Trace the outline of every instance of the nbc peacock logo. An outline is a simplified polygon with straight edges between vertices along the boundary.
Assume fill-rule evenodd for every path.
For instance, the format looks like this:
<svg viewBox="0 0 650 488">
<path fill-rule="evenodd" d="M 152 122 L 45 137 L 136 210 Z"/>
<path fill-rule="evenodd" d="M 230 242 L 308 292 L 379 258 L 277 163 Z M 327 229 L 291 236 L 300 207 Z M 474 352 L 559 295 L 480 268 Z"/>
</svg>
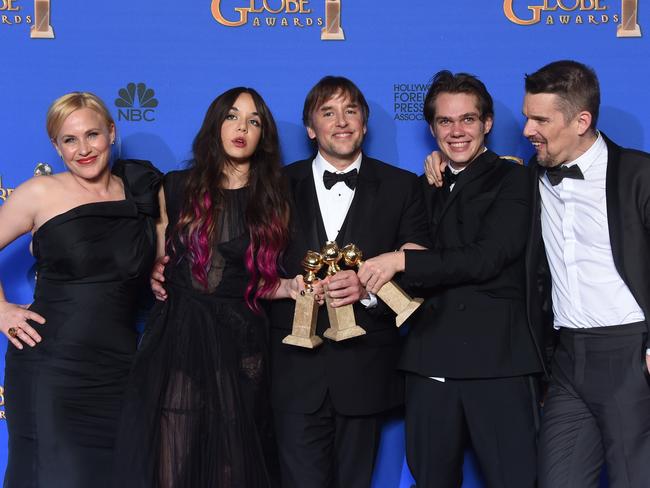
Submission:
<svg viewBox="0 0 650 488">
<path fill-rule="evenodd" d="M 118 109 L 118 121 L 142 122 L 151 122 L 155 121 L 155 108 L 158 108 L 159 103 L 152 88 L 147 87 L 145 83 L 138 83 L 130 82 L 125 87 L 118 90 L 118 97 L 115 101 L 115 105 Z"/>
</svg>

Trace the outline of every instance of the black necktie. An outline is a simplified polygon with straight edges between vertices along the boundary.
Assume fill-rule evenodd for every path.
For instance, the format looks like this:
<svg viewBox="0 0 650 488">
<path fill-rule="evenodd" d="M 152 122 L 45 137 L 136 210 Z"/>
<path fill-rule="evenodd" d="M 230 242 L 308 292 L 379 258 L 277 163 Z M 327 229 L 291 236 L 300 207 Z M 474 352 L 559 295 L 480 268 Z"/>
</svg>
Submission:
<svg viewBox="0 0 650 488">
<path fill-rule="evenodd" d="M 452 185 L 455 184 L 461 172 L 457 173 L 453 173 L 449 165 L 448 164 L 445 168 L 444 173 L 444 179 L 447 184 L 447 185 L 450 189 Z"/>
<path fill-rule="evenodd" d="M 357 184 L 358 172 L 356 168 L 346 173 L 333 173 L 325 170 L 323 174 L 323 182 L 326 189 L 330 189 L 338 182 L 344 182 L 350 189 L 354 190 Z"/>
<path fill-rule="evenodd" d="M 577 164 L 568 167 L 566 166 L 558 166 L 546 168 L 546 173 L 550 183 L 554 186 L 558 185 L 564 178 L 569 178 L 581 180 L 584 180 L 584 176 L 582 172 Z"/>
</svg>

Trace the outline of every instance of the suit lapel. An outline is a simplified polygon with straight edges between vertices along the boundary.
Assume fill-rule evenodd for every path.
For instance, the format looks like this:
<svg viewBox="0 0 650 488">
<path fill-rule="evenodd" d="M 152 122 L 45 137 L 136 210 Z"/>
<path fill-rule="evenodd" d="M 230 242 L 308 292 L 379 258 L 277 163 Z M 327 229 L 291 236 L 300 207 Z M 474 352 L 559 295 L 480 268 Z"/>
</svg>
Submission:
<svg viewBox="0 0 650 488">
<path fill-rule="evenodd" d="M 445 214 L 460 193 L 468 184 L 478 178 L 493 167 L 493 161 L 499 157 L 491 151 L 487 150 L 482 154 L 465 169 L 458 178 L 454 187 L 447 197 L 439 216 L 439 220 L 443 220 Z"/>
<path fill-rule="evenodd" d="M 318 226 L 321 219 L 313 176 L 311 164 L 307 164 L 307 169 L 295 183 L 294 197 L 295 199 L 295 209 L 299 222 L 298 229 L 301 234 L 299 237 L 303 239 L 305 244 L 305 250 L 312 249 L 316 251 L 320 251 L 320 245 L 318 235 Z"/>
<path fill-rule="evenodd" d="M 623 245 L 621 241 L 622 231 L 621 227 L 622 219 L 619 218 L 620 212 L 620 198 L 619 189 L 620 167 L 620 149 L 614 144 L 603 133 L 603 137 L 607 145 L 608 153 L 606 176 L 606 201 L 608 220 L 609 235 L 613 258 L 616 268 L 621 277 L 627 282 L 623 259 L 624 254 Z"/>
<path fill-rule="evenodd" d="M 428 187 L 425 192 L 430 231 L 431 241 L 435 243 L 437 238 L 438 231 L 440 227 L 439 225 L 445 204 L 450 195 L 449 190 L 446 186 L 440 188 L 432 187 Z"/>
<path fill-rule="evenodd" d="M 539 180 L 543 170 L 535 162 L 531 164 L 531 183 L 532 187 L 531 196 L 531 205 L 530 230 L 525 259 L 528 272 L 528 281 L 527 294 L 533 293 L 533 288 L 536 284 L 537 271 L 539 264 L 539 259 L 541 250 L 540 247 L 543 243 L 541 229 L 541 198 L 539 188 Z M 530 304 L 530 295 L 528 298 Z"/>
<path fill-rule="evenodd" d="M 347 215 L 343 236 L 337 236 L 337 240 L 342 246 L 352 242 L 359 246 L 362 250 L 364 242 L 359 240 L 373 235 L 372 222 L 368 217 L 372 215 L 376 212 L 375 205 L 376 199 L 380 185 L 380 181 L 376 172 L 376 164 L 372 159 L 367 158 L 364 154 L 359 172 L 357 187 Z"/>
</svg>

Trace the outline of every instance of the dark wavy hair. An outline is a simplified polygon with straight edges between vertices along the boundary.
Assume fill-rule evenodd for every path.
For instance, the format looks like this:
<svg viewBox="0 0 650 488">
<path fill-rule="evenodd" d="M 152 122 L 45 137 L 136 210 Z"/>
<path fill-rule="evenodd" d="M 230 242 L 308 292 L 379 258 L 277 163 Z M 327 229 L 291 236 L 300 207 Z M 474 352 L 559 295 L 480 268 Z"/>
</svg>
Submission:
<svg viewBox="0 0 650 488">
<path fill-rule="evenodd" d="M 216 225 L 218 214 L 222 211 L 223 191 L 225 180 L 224 169 L 230 163 L 221 139 L 221 128 L 236 100 L 241 94 L 246 93 L 252 97 L 261 121 L 261 138 L 251 158 L 248 181 L 249 194 L 245 212 L 246 223 L 250 236 L 250 243 L 244 260 L 250 277 L 245 296 L 248 305 L 252 310 L 260 312 L 259 299 L 274 291 L 279 283 L 278 267 L 280 258 L 288 243 L 288 228 L 289 206 L 281 168 L 278 134 L 275 122 L 270 110 L 260 95 L 253 88 L 235 87 L 221 94 L 209 106 L 202 125 L 193 142 L 193 158 L 190 162 L 183 207 L 175 230 L 181 243 L 186 247 L 194 279 L 208 289 L 208 274 L 215 242 L 217 242 Z"/>
<path fill-rule="evenodd" d="M 590 112 L 592 117 L 591 129 L 595 130 L 599 114 L 600 98 L 600 89 L 598 79 L 594 70 L 587 65 L 571 60 L 560 60 L 548 64 L 531 74 L 525 75 L 525 92 L 531 94 L 548 93 L 558 95 L 559 109 L 563 114 L 566 121 L 570 120 L 579 112 L 584 110 Z"/>
<path fill-rule="evenodd" d="M 480 120 L 484 122 L 486 118 L 494 118 L 493 100 L 486 87 L 476 76 L 466 73 L 453 73 L 448 70 L 442 70 L 435 74 L 432 80 L 424 101 L 423 115 L 429 125 L 433 124 L 435 116 L 435 102 L 437 97 L 442 93 L 463 93 L 476 96 L 480 113 Z"/>
<path fill-rule="evenodd" d="M 367 124 L 370 111 L 368 104 L 361 90 L 350 80 L 344 77 L 338 76 L 325 76 L 310 90 L 306 97 L 303 108 L 303 124 L 307 127 L 311 127 L 311 118 L 314 111 L 331 98 L 339 94 L 348 97 L 350 101 L 359 105 L 362 115 L 364 124 Z"/>
</svg>

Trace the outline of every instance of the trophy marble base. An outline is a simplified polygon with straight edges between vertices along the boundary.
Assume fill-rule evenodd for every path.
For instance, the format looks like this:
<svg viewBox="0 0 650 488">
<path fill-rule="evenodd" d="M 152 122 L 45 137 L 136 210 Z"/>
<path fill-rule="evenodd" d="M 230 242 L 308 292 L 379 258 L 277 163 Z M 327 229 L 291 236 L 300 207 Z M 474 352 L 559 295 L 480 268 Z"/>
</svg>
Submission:
<svg viewBox="0 0 650 488">
<path fill-rule="evenodd" d="M 54 38 L 54 34 L 52 26 L 48 26 L 47 30 L 42 31 L 36 30 L 36 26 L 32 26 L 30 33 L 30 37 L 33 38 L 48 39 L 52 39 Z"/>
<path fill-rule="evenodd" d="M 284 344 L 296 346 L 306 348 L 313 349 L 321 345 L 323 341 L 320 337 L 316 336 L 306 337 L 301 337 L 291 334 L 285 337 L 282 342 Z"/>
<path fill-rule="evenodd" d="M 617 31 L 616 36 L 625 38 L 628 37 L 640 37 L 642 36 L 640 27 L 637 23 L 633 28 L 629 28 L 621 24 L 617 26 Z"/>
<path fill-rule="evenodd" d="M 396 319 L 396 326 L 400 327 L 423 302 L 422 298 L 412 298 L 401 289 L 398 285 L 391 281 L 382 286 L 377 295 L 380 298 L 397 314 Z"/>
<path fill-rule="evenodd" d="M 324 336 L 332 340 L 337 342 L 367 334 L 366 331 L 355 323 L 353 307 L 350 305 L 335 308 L 330 305 L 329 299 L 326 299 L 329 318 L 330 326 L 324 333 Z"/>
<path fill-rule="evenodd" d="M 398 328 L 418 309 L 424 300 L 421 298 L 414 298 L 409 303 L 407 307 L 399 313 L 396 317 L 396 325 Z"/>
<path fill-rule="evenodd" d="M 282 343 L 312 349 L 322 344 L 322 339 L 315 335 L 318 307 L 318 303 L 315 301 L 312 293 L 302 293 L 297 297 L 292 328 L 292 333 L 284 338 Z"/>
<path fill-rule="evenodd" d="M 342 28 L 339 28 L 338 31 L 334 32 L 327 32 L 327 28 L 323 28 L 321 34 L 321 40 L 345 40 L 344 32 Z"/>
</svg>

